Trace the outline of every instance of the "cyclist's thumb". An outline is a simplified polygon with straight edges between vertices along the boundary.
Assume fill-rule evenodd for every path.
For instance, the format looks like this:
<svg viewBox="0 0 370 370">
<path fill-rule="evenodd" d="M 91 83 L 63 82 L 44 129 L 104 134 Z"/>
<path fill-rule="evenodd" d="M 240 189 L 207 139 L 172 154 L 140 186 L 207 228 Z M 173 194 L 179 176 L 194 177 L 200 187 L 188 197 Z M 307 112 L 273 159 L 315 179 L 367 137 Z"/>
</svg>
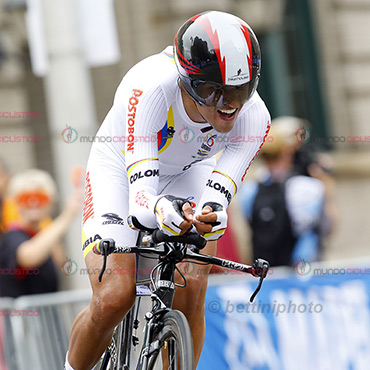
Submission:
<svg viewBox="0 0 370 370">
<path fill-rule="evenodd" d="M 188 221 L 192 221 L 193 219 L 193 211 L 191 205 L 190 206 L 189 202 L 187 202 L 183 204 L 182 210 L 184 214 L 186 220 Z"/>
</svg>

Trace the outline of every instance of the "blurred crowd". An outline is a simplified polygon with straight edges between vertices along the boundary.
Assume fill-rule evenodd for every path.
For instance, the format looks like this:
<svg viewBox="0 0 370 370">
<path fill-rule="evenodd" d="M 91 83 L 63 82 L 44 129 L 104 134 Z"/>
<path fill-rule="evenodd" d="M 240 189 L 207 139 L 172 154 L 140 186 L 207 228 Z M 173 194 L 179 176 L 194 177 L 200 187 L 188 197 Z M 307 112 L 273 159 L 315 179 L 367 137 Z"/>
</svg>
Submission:
<svg viewBox="0 0 370 370">
<path fill-rule="evenodd" d="M 264 144 L 258 157 L 257 171 L 251 176 L 247 177 L 229 209 L 229 224 L 225 234 L 218 242 L 218 256 L 239 262 L 251 264 L 256 257 L 267 259 L 272 266 L 295 266 L 302 261 L 310 262 L 322 259 L 326 241 L 335 228 L 337 211 L 334 195 L 335 185 L 331 172 L 330 159 L 322 153 L 317 152 L 307 143 L 306 132 L 310 126 L 308 122 L 294 117 L 280 117 L 272 121 L 269 138 Z M 56 292 L 59 287 L 58 275 L 66 255 L 62 242 L 63 237 L 71 223 L 80 213 L 83 200 L 83 169 L 77 168 L 72 172 L 71 181 L 73 185 L 73 191 L 59 214 L 55 214 L 57 202 L 57 190 L 55 182 L 49 173 L 38 169 L 30 169 L 14 175 L 11 174 L 4 161 L 0 160 L 0 297 L 18 297 L 23 295 Z M 0 365 L 2 356 L 2 320 L 0 320 Z M 221 272 L 221 268 L 213 268 L 213 272 Z"/>
<path fill-rule="evenodd" d="M 229 210 L 229 227 L 226 235 L 218 243 L 218 256 L 250 264 L 257 257 L 267 259 L 272 266 L 296 266 L 301 262 L 310 262 L 322 260 L 326 242 L 337 225 L 338 209 L 335 200 L 335 182 L 331 172 L 332 167 L 330 158 L 325 154 L 317 150 L 309 141 L 310 123 L 305 120 L 295 117 L 285 116 L 272 120 L 269 136 L 262 148 L 258 158 L 258 169 L 252 176 L 248 175 Z"/>
<path fill-rule="evenodd" d="M 306 135 L 310 127 L 309 122 L 296 117 L 279 117 L 272 121 L 269 138 L 262 147 L 258 159 L 261 164 L 254 175 L 246 178 L 229 210 L 229 227 L 223 238 L 218 241 L 218 256 L 245 263 L 250 263 L 257 257 L 267 259 L 272 266 L 295 266 L 301 261 L 311 262 L 322 259 L 325 243 L 335 227 L 337 210 L 334 194 L 335 185 L 331 172 L 331 162 L 325 154 L 318 152 L 308 143 Z M 72 180 L 74 190 L 59 214 L 55 216 L 57 197 L 56 185 L 52 177 L 47 172 L 37 169 L 30 169 L 12 176 L 4 161 L 0 160 L 0 297 L 17 297 L 23 295 L 58 291 L 58 271 L 66 257 L 62 243 L 62 239 L 70 224 L 80 212 L 83 199 L 83 169 L 75 169 Z M 214 272 L 221 271 L 215 267 Z"/>
<path fill-rule="evenodd" d="M 74 184 L 74 189 L 70 197 L 65 204 L 61 212 L 54 217 L 57 199 L 57 191 L 55 182 L 49 173 L 38 169 L 30 169 L 12 176 L 5 163 L 1 160 L 0 165 L 0 297 L 11 297 L 15 298 L 22 295 L 54 292 L 58 290 L 58 278 L 60 267 L 65 259 L 65 253 L 62 242 L 63 237 L 71 223 L 80 212 L 83 199 L 83 185 L 81 181 L 82 173 L 76 174 L 81 177 Z"/>
</svg>

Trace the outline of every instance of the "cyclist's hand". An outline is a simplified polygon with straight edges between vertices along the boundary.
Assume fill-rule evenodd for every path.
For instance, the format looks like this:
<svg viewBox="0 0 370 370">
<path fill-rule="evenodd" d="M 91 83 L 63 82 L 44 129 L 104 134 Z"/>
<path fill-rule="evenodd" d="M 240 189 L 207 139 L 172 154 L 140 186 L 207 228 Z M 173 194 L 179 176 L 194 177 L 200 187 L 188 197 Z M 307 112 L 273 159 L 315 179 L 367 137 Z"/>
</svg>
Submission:
<svg viewBox="0 0 370 370">
<path fill-rule="evenodd" d="M 193 218 L 193 211 L 190 203 L 188 200 L 181 198 L 177 198 L 171 195 L 167 195 L 160 198 L 157 202 L 155 208 L 155 212 L 158 228 L 163 232 L 168 235 L 180 235 L 184 233 L 189 230 L 192 226 Z"/>
<path fill-rule="evenodd" d="M 216 240 L 220 238 L 224 233 L 226 229 L 227 223 L 227 214 L 222 205 L 218 203 L 212 202 L 208 202 L 203 205 L 202 212 L 195 215 L 194 224 L 199 234 L 204 236 L 208 240 Z"/>
</svg>

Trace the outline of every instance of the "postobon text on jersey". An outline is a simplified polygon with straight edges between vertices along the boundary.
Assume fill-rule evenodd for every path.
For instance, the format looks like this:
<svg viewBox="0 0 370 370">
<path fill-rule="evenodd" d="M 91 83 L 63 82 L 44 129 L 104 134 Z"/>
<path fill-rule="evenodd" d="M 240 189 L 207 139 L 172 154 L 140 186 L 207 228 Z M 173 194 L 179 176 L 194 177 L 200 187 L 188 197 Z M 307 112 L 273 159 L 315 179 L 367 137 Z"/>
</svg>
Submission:
<svg viewBox="0 0 370 370">
<path fill-rule="evenodd" d="M 136 89 L 132 89 L 133 94 L 129 100 L 128 112 L 127 117 L 128 115 L 128 122 L 127 120 L 128 128 L 128 136 L 127 140 L 128 142 L 127 147 L 127 151 L 134 151 L 134 134 L 135 128 L 134 130 L 136 114 L 137 107 L 136 107 L 139 102 L 138 98 L 142 95 L 143 91 Z"/>
</svg>

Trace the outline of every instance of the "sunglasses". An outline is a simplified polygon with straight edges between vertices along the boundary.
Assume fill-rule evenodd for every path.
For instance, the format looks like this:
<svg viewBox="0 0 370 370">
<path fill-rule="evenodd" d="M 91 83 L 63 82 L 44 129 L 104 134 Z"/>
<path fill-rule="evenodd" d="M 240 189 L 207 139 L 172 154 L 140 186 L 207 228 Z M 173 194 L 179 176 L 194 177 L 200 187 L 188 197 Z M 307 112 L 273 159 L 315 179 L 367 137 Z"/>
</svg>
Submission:
<svg viewBox="0 0 370 370">
<path fill-rule="evenodd" d="M 255 84 L 250 82 L 240 85 L 233 86 L 231 85 L 224 85 L 198 80 L 192 80 L 191 83 L 192 89 L 196 96 L 198 101 L 202 105 L 212 107 L 219 107 L 226 106 L 236 101 L 241 105 L 245 103 L 250 97 L 254 91 Z"/>
<path fill-rule="evenodd" d="M 51 202 L 50 198 L 46 193 L 38 191 L 34 191 L 30 192 L 26 192 L 19 194 L 16 198 L 17 204 L 24 208 L 44 207 L 48 206 Z"/>
</svg>

